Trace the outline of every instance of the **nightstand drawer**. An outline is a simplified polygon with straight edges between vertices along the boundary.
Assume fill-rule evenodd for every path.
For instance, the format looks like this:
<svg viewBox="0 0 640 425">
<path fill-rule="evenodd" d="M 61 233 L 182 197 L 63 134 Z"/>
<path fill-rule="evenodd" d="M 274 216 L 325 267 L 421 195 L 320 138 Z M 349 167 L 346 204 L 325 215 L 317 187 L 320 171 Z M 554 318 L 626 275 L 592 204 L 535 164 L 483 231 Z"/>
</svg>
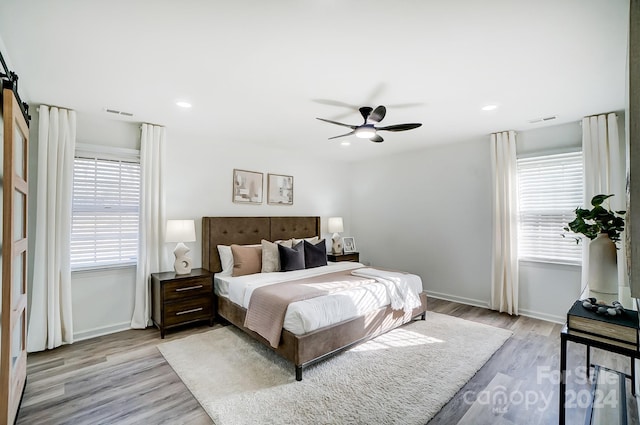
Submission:
<svg viewBox="0 0 640 425">
<path fill-rule="evenodd" d="M 164 298 L 165 302 L 182 299 L 187 297 L 206 296 L 212 296 L 212 282 L 211 278 L 195 278 L 193 279 L 183 279 L 171 282 L 166 282 L 163 286 Z"/>
<path fill-rule="evenodd" d="M 206 319 L 210 317 L 212 313 L 212 298 L 194 298 L 192 299 L 165 304 L 164 309 L 164 325 L 167 326 L 180 323 L 185 323 L 194 320 Z"/>
<path fill-rule="evenodd" d="M 359 262 L 359 253 L 357 252 L 352 252 L 354 253 L 349 253 L 337 254 L 329 253 L 327 256 L 328 261 L 336 262 L 349 261 L 355 262 Z"/>
</svg>

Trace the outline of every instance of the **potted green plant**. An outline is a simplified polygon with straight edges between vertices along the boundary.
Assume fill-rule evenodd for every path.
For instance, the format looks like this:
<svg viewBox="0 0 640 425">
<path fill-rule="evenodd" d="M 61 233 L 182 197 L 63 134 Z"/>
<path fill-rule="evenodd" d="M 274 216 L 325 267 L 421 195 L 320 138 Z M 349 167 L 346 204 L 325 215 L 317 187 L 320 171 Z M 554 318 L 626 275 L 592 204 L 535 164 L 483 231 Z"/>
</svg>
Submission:
<svg viewBox="0 0 640 425">
<path fill-rule="evenodd" d="M 565 227 L 564 230 L 583 235 L 592 240 L 602 233 L 606 233 L 611 241 L 616 243 L 620 240 L 624 227 L 624 215 L 627 211 L 613 211 L 604 207 L 602 202 L 615 195 L 605 195 L 601 194 L 593 197 L 591 201 L 593 209 L 584 209 L 579 207 L 575 209 L 576 218 Z M 575 238 L 579 244 L 580 238 Z"/>
<path fill-rule="evenodd" d="M 616 244 L 620 240 L 625 224 L 623 216 L 627 211 L 614 211 L 603 206 L 603 202 L 614 195 L 600 195 L 593 196 L 591 202 L 593 209 L 575 208 L 576 218 L 565 227 L 564 231 L 571 231 L 575 234 L 581 234 L 590 239 L 589 248 L 589 255 L 583 263 L 583 267 L 588 267 L 588 273 L 587 278 L 591 297 L 609 304 L 618 298 L 618 278 Z"/>
</svg>

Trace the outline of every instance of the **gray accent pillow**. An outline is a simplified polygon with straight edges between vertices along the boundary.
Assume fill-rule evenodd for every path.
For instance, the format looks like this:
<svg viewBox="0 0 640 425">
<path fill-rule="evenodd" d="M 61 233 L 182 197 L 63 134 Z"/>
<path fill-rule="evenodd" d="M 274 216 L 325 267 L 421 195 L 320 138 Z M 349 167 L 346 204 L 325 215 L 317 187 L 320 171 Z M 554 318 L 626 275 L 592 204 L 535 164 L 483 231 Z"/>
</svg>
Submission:
<svg viewBox="0 0 640 425">
<path fill-rule="evenodd" d="M 282 245 L 277 245 L 280 257 L 281 271 L 291 271 L 305 269 L 304 250 L 304 245 L 302 241 L 291 248 L 286 247 Z"/>
<path fill-rule="evenodd" d="M 307 241 L 303 241 L 304 247 L 304 253 L 305 267 L 306 269 L 318 267 L 327 265 L 327 255 L 326 250 L 325 239 L 323 239 L 315 244 L 311 243 Z"/>
</svg>

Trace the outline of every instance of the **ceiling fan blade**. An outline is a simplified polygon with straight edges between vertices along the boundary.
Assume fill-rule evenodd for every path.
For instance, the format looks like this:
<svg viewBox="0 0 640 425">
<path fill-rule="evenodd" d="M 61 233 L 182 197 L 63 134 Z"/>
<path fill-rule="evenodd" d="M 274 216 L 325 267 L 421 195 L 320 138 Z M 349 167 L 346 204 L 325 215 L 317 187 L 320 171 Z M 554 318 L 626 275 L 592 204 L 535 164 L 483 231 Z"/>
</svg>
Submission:
<svg viewBox="0 0 640 425">
<path fill-rule="evenodd" d="M 380 135 L 376 134 L 376 135 L 369 139 L 369 140 L 373 142 L 380 143 L 384 141 L 384 140 Z"/>
<path fill-rule="evenodd" d="M 339 138 L 352 135 L 355 134 L 355 131 L 351 131 L 351 132 L 342 135 L 331 137 L 327 140 L 329 140 Z"/>
<path fill-rule="evenodd" d="M 358 106 L 335 100 L 329 99 L 311 99 L 313 102 L 325 105 L 332 106 L 336 106 L 341 107 L 348 108 L 352 110 L 357 110 Z"/>
<path fill-rule="evenodd" d="M 317 119 L 326 122 L 342 126 L 347 127 L 353 129 L 355 129 L 357 126 L 350 125 L 342 123 L 335 121 L 330 120 L 321 118 L 315 118 Z"/>
<path fill-rule="evenodd" d="M 385 117 L 386 113 L 386 109 L 384 106 L 380 105 L 381 106 L 376 107 L 374 111 L 370 114 L 369 119 L 369 121 L 374 123 L 378 123 Z"/>
<path fill-rule="evenodd" d="M 391 109 L 397 109 L 415 107 L 422 106 L 425 104 L 422 102 L 414 102 L 410 103 L 406 103 L 388 104 L 386 106 Z"/>
<path fill-rule="evenodd" d="M 414 129 L 419 127 L 423 124 L 419 123 L 407 123 L 409 124 L 390 125 L 392 126 L 382 127 L 377 127 L 376 130 L 397 131 L 402 131 Z"/>
<path fill-rule="evenodd" d="M 364 120 L 365 125 L 369 116 L 373 110 L 371 107 L 360 107 L 359 110 Z"/>
</svg>

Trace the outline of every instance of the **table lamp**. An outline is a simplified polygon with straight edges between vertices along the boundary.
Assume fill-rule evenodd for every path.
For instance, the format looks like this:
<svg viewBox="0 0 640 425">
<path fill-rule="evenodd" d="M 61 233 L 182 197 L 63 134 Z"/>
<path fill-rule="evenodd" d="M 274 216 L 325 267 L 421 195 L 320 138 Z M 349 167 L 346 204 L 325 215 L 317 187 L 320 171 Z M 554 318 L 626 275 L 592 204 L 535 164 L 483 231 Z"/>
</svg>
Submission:
<svg viewBox="0 0 640 425">
<path fill-rule="evenodd" d="M 339 233 L 344 231 L 343 225 L 343 221 L 342 217 L 329 217 L 328 220 L 328 232 L 333 233 L 332 238 L 332 252 L 335 254 L 341 254 L 343 249 L 341 239 Z"/>
<path fill-rule="evenodd" d="M 173 252 L 174 252 L 175 258 L 174 267 L 176 274 L 190 274 L 192 267 L 192 260 L 186 255 L 190 250 L 183 242 L 192 242 L 196 241 L 195 228 L 194 220 L 167 220 L 165 242 L 178 242 Z"/>
</svg>

